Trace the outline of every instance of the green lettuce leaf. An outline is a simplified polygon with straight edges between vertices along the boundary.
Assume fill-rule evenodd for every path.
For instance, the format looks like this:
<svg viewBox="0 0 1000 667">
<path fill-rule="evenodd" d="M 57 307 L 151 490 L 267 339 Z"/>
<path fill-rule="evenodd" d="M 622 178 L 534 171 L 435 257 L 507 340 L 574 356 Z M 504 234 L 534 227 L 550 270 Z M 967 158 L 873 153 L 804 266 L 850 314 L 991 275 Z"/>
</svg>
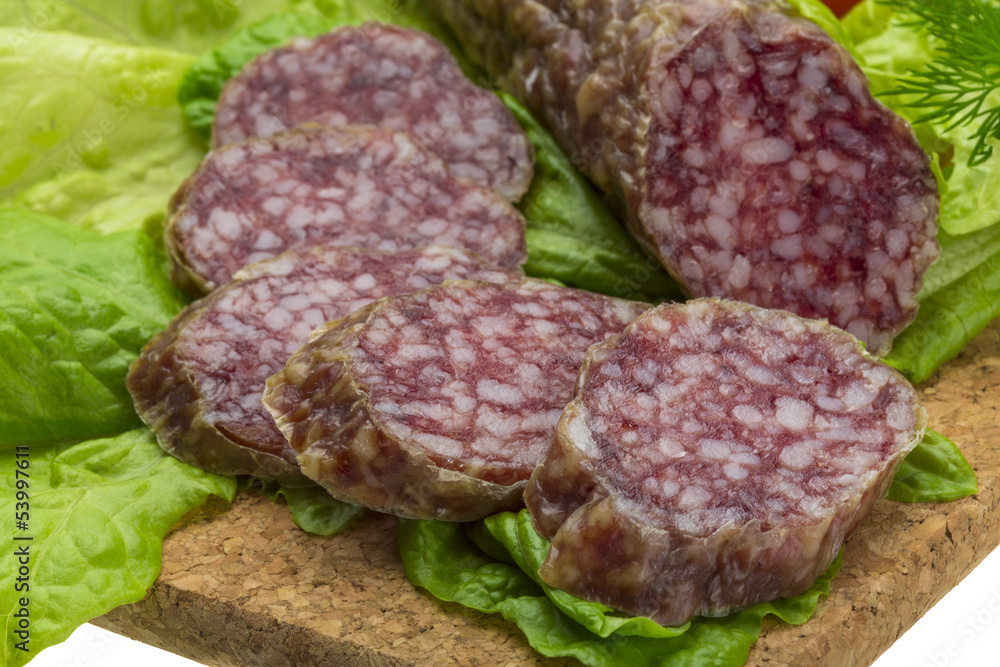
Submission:
<svg viewBox="0 0 1000 667">
<path fill-rule="evenodd" d="M 141 600 L 160 571 L 162 541 L 168 530 L 188 511 L 204 503 L 210 494 L 231 500 L 236 490 L 235 479 L 209 474 L 182 463 L 162 451 L 149 431 L 139 429 L 114 438 L 46 448 L 32 447 L 18 458 L 13 450 L 0 451 L 3 490 L 0 496 L 0 510 L 7 521 L 14 521 L 19 480 L 27 483 L 28 509 L 27 528 L 15 531 L 14 537 L 28 537 L 32 540 L 9 540 L 0 554 L 0 611 L 3 615 L 3 665 L 20 667 L 45 647 L 64 641 L 77 626 L 117 606 Z M 30 653 L 16 648 L 21 597 L 29 599 Z M 15 559 L 15 548 L 29 548 L 27 581 L 18 581 L 20 563 Z M 15 476 L 15 469 L 27 464 L 27 477 Z M 30 587 L 17 591 L 15 585 L 26 583 Z"/>
<path fill-rule="evenodd" d="M 40 32 L 20 44 L 14 31 L 0 28 L 0 77 L 3 81 L 5 122 L 0 123 L 0 205 L 21 206 L 104 232 L 148 226 L 154 231 L 163 217 L 168 198 L 197 165 L 204 152 L 184 124 L 175 100 L 177 83 L 193 58 L 169 51 L 123 46 L 65 34 Z"/>
<path fill-rule="evenodd" d="M 74 440 L 112 435 L 140 425 L 124 383 L 127 369 L 145 343 L 168 323 L 184 304 L 183 298 L 166 277 L 163 258 L 148 237 L 137 231 L 102 236 L 41 215 L 10 209 L 0 209 L 0 449 L 18 445 Z"/>
<path fill-rule="evenodd" d="M 914 384 L 926 381 L 943 364 L 953 358 L 996 317 L 1000 316 L 1000 250 L 966 274 L 935 292 L 920 297 L 921 306 L 916 320 L 895 339 L 891 353 L 883 361 L 903 372 Z"/>
<path fill-rule="evenodd" d="M 324 489 L 317 485 L 298 488 L 286 488 L 273 481 L 248 477 L 245 489 L 257 484 L 262 492 L 275 502 L 280 498 L 284 498 L 295 524 L 308 533 L 321 536 L 329 536 L 338 533 L 368 512 L 365 508 L 335 499 Z"/>
<path fill-rule="evenodd" d="M 812 615 L 821 596 L 829 594 L 831 582 L 841 567 L 840 555 L 810 590 L 798 597 L 760 604 L 722 618 L 694 618 L 686 632 L 672 636 L 650 637 L 613 632 L 604 638 L 595 634 L 561 610 L 536 581 L 520 568 L 492 557 L 478 548 L 460 524 L 434 521 L 401 520 L 399 530 L 400 551 L 408 578 L 415 585 L 425 588 L 438 598 L 459 603 L 486 613 L 500 613 L 519 627 L 534 648 L 547 657 L 574 657 L 587 665 L 605 667 L 647 667 L 655 665 L 734 667 L 745 663 L 750 648 L 759 636 L 763 619 L 770 614 L 790 624 L 802 624 Z M 492 520 L 496 532 L 491 534 L 497 543 L 509 542 L 512 559 L 525 558 L 524 550 L 510 534 L 510 525 L 525 524 L 524 531 L 530 530 L 530 521 L 512 516 Z M 599 608 L 579 600 L 575 612 L 596 626 L 603 627 L 613 616 L 606 613 L 592 614 Z M 641 622 L 622 626 L 634 631 L 640 627 L 650 632 L 651 625 Z M 533 552 L 539 547 L 535 546 L 526 550 Z"/>
<path fill-rule="evenodd" d="M 318 11 L 311 3 L 293 0 L 76 0 L 72 2 L 45 0 L 22 0 L 0 4 L 0 25 L 15 28 L 17 43 L 27 43 L 43 31 L 65 31 L 135 46 L 153 46 L 196 54 L 214 46 L 234 31 L 276 12 L 294 9 L 298 11 Z M 330 7 L 346 4 L 343 0 L 326 0 L 315 4 Z"/>
<path fill-rule="evenodd" d="M 974 471 L 955 444 L 935 431 L 928 429 L 921 444 L 907 456 L 896 475 L 888 493 L 889 500 L 908 502 L 947 502 L 978 494 L 978 484 Z"/>
<path fill-rule="evenodd" d="M 967 161 L 975 142 L 969 139 L 977 124 L 949 129 L 947 123 L 922 123 L 914 126 L 923 147 L 938 164 L 942 203 L 939 225 L 949 234 L 960 235 L 986 228 L 1000 222 L 1000 151 L 996 151 L 991 159 L 979 166 L 969 168 Z M 921 30 L 876 0 L 864 0 L 845 18 L 844 25 L 855 41 L 855 51 L 862 59 L 862 67 L 870 81 L 873 92 L 880 95 L 898 86 L 912 73 L 923 69 L 936 58 L 933 41 Z M 913 122 L 924 113 L 921 108 L 908 106 L 917 96 L 882 96 L 883 101 L 899 114 Z"/>
</svg>

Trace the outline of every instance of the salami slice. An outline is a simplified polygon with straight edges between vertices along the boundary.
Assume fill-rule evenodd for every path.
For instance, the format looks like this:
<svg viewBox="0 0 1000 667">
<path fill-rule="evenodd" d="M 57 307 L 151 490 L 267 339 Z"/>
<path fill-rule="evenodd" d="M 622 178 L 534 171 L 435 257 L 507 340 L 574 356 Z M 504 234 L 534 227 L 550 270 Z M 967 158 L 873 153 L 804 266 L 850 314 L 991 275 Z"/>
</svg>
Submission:
<svg viewBox="0 0 1000 667">
<path fill-rule="evenodd" d="M 474 56 L 547 122 L 565 148 L 599 186 L 623 198 L 632 232 L 694 296 L 720 296 L 827 320 L 863 339 L 874 354 L 887 354 L 893 337 L 915 318 L 923 274 L 939 255 L 935 223 L 939 204 L 936 183 L 910 125 L 871 97 L 864 75 L 845 51 L 817 26 L 797 16 L 784 0 L 599 0 L 565 3 L 518 0 L 429 0 Z"/>
<path fill-rule="evenodd" d="M 213 150 L 173 198 L 164 236 L 173 262 L 173 279 L 189 293 L 204 293 L 227 283 L 235 272 L 247 264 L 272 257 L 283 251 L 322 245 L 342 245 L 394 251 L 435 244 L 467 248 L 506 268 L 517 268 L 526 260 L 525 221 L 519 212 L 492 190 L 454 177 L 437 157 L 416 145 L 407 135 L 369 126 L 331 128 L 311 126 L 263 139 L 255 139 Z"/>
<path fill-rule="evenodd" d="M 162 448 L 180 459 L 221 474 L 250 474 L 294 486 L 310 483 L 301 473 L 294 454 L 260 402 L 265 383 L 309 337 L 309 332 L 330 320 L 340 318 L 382 296 L 419 290 L 448 278 L 469 278 L 500 283 L 518 276 L 467 251 L 438 246 L 394 253 L 349 248 L 328 247 L 287 253 L 243 269 L 231 283 L 185 309 L 166 330 L 151 341 L 131 368 L 126 383 L 141 417 L 157 435 Z"/>
<path fill-rule="evenodd" d="M 579 366 L 589 345 L 620 331 L 644 309 L 642 305 L 531 280 L 501 285 L 465 281 L 445 283 L 412 295 L 382 299 L 315 334 L 267 384 L 264 403 L 298 455 L 303 472 L 343 500 L 408 517 L 461 521 L 478 519 L 495 512 L 520 506 L 525 482 L 551 442 L 557 420 L 570 397 Z"/>
<path fill-rule="evenodd" d="M 417 142 L 442 158 L 456 175 L 493 188 L 511 201 L 518 201 L 527 191 L 533 175 L 533 148 L 514 117 L 498 97 L 467 80 L 446 48 L 426 33 L 378 23 L 368 23 L 359 27 L 344 27 L 313 39 L 297 39 L 287 46 L 260 55 L 226 84 L 218 101 L 213 130 L 213 143 L 216 147 L 255 136 L 268 136 L 306 122 L 328 125 L 365 124 L 382 126 L 410 134 Z"/>
<path fill-rule="evenodd" d="M 900 374 L 870 357 L 855 338 L 823 322 L 729 301 L 702 299 L 683 305 L 662 306 L 641 315 L 624 333 L 590 349 L 581 372 L 576 395 L 560 420 L 552 449 L 530 479 L 524 498 L 540 533 L 552 539 L 550 552 L 539 574 L 552 587 L 669 625 L 682 623 L 693 615 L 720 615 L 755 603 L 802 593 L 829 567 L 845 539 L 888 488 L 901 461 L 923 437 L 926 416 L 913 389 Z"/>
</svg>

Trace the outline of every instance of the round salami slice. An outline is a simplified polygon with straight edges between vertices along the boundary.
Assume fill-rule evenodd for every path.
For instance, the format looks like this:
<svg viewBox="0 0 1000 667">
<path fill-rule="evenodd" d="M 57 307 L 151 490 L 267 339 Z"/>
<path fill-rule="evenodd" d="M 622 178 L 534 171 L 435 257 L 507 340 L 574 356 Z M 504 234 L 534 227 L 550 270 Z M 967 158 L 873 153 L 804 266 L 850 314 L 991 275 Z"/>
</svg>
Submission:
<svg viewBox="0 0 1000 667">
<path fill-rule="evenodd" d="M 759 602 L 803 593 L 829 566 L 846 538 L 887 490 L 900 463 L 922 438 L 926 416 L 913 389 L 900 374 L 870 357 L 855 338 L 825 323 L 730 301 L 703 299 L 683 305 L 661 306 L 639 317 L 624 333 L 590 349 L 581 372 L 575 397 L 562 416 L 552 448 L 529 480 L 524 498 L 540 533 L 552 539 L 550 553 L 539 573 L 544 581 L 567 592 L 672 626 L 696 615 L 719 615 Z"/>
<path fill-rule="evenodd" d="M 474 253 L 442 246 L 392 253 L 352 248 L 327 247 L 286 253 L 238 272 L 234 281 L 185 309 L 166 330 L 152 340 L 131 368 L 126 383 L 140 415 L 156 434 L 162 447 L 177 458 L 221 474 L 249 474 L 278 481 L 288 486 L 310 483 L 300 472 L 295 456 L 260 401 L 267 377 L 282 367 L 294 351 L 309 339 L 309 332 L 330 320 L 337 319 L 383 296 L 416 291 L 451 277 L 500 282 L 518 278 L 518 273 L 496 267 Z"/>
<path fill-rule="evenodd" d="M 494 191 L 453 176 L 441 161 L 400 132 L 366 126 L 303 127 L 287 133 L 227 146 L 211 152 L 173 198 L 164 238 L 173 262 L 173 280 L 190 293 L 204 293 L 228 282 L 236 271 L 248 264 L 275 256 L 283 251 L 322 245 L 354 246 L 391 251 L 436 244 L 469 249 L 506 268 L 517 268 L 526 260 L 525 222 L 520 213 Z"/>
<path fill-rule="evenodd" d="M 620 331 L 644 309 L 642 305 L 531 280 L 501 285 L 467 281 L 447 282 L 412 295 L 382 299 L 319 332 L 267 384 L 264 403 L 298 455 L 303 472 L 343 500 L 408 517 L 464 521 L 520 506 L 524 484 L 551 442 L 557 420 L 572 396 L 573 384 L 588 346 Z"/>
<path fill-rule="evenodd" d="M 268 136 L 306 122 L 328 125 L 365 124 L 382 126 L 410 134 L 416 141 L 442 158 L 456 175 L 493 188 L 511 201 L 517 201 L 527 192 L 533 173 L 533 149 L 515 118 L 497 96 L 478 87 L 464 77 L 457 63 L 444 46 L 426 33 L 378 23 L 368 23 L 359 27 L 344 27 L 313 39 L 298 39 L 284 47 L 261 54 L 226 84 L 217 104 L 212 140 L 215 147 L 257 136 Z"/>
<path fill-rule="evenodd" d="M 692 38 L 680 52 L 661 58 L 649 83 L 654 119 L 649 128 L 645 173 L 650 181 L 639 209 L 637 232 L 696 296 L 722 296 L 768 308 L 783 308 L 805 317 L 826 319 L 864 341 L 875 355 L 889 354 L 893 338 L 916 317 L 923 274 L 939 256 L 936 222 L 939 204 L 936 180 L 909 124 L 871 97 L 864 75 L 844 50 L 813 25 L 788 19 L 773 22 L 736 13 L 718 19 Z"/>
</svg>

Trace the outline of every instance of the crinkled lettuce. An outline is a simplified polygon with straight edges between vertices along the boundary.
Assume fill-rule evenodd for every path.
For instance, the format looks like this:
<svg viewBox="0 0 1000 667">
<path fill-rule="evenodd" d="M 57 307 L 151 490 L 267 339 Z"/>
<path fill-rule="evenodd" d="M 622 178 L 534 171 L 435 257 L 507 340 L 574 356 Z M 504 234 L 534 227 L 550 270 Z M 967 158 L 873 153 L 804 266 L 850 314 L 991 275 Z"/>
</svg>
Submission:
<svg viewBox="0 0 1000 667">
<path fill-rule="evenodd" d="M 149 339 L 160 331 L 183 306 L 183 297 L 165 276 L 164 259 L 146 235 L 136 230 L 103 236 L 48 217 L 13 209 L 0 209 L 0 450 L 19 445 L 49 443 L 112 435 L 141 425 L 125 386 L 126 369 Z"/>
<path fill-rule="evenodd" d="M 189 510 L 202 505 L 211 494 L 231 501 L 236 490 L 235 479 L 214 475 L 182 463 L 162 451 L 148 429 L 131 431 L 114 438 L 42 448 L 34 445 L 19 459 L 13 449 L 0 450 L 0 509 L 7 525 L 5 547 L 0 553 L 0 612 L 3 629 L 3 666 L 21 667 L 45 647 L 64 641 L 79 625 L 122 604 L 140 601 L 159 574 L 163 539 L 169 529 Z M 30 507 L 26 530 L 13 530 L 19 480 L 26 481 Z M 22 638 L 15 635 L 22 596 L 29 600 L 30 637 L 28 653 L 14 647 Z M 20 564 L 14 553 L 20 546 L 29 548 L 28 580 L 17 582 Z M 14 585 L 27 583 L 28 588 L 16 590 Z M 17 542 L 10 537 L 32 537 Z M 28 477 L 15 477 L 17 469 Z"/>
<path fill-rule="evenodd" d="M 0 204 L 24 207 L 104 232 L 148 226 L 154 233 L 164 214 L 168 197 L 196 167 L 204 152 L 184 125 L 176 101 L 177 81 L 193 60 L 189 55 L 155 49 L 142 49 L 68 35 L 41 32 L 18 44 L 15 31 L 0 28 L 0 78 L 3 82 L 4 117 L 0 127 Z"/>
<path fill-rule="evenodd" d="M 31 546 L 29 589 L 15 590 L 14 546 L 0 554 L 0 612 L 5 618 L 3 665 L 21 665 L 45 647 L 64 640 L 78 625 L 119 605 L 139 600 L 158 575 L 163 535 L 185 512 L 204 503 L 209 494 L 232 499 L 236 479 L 209 474 L 165 454 L 147 429 L 129 430 L 141 425 L 124 384 L 127 367 L 145 343 L 183 307 L 183 297 L 166 278 L 164 257 L 140 230 L 101 235 L 30 211 L 0 208 L 0 456 L 2 460 L 0 510 L 13 521 L 17 510 L 27 525 L 16 533 L 33 539 L 11 544 Z M 15 648 L 18 638 L 13 632 L 21 596 L 30 599 L 30 654 Z"/>
<path fill-rule="evenodd" d="M 519 627 L 534 648 L 547 657 L 573 657 L 593 667 L 647 667 L 668 665 L 683 667 L 734 667 L 745 664 L 749 650 L 760 634 L 762 621 L 769 615 L 794 625 L 805 623 L 814 612 L 820 597 L 829 594 L 831 583 L 842 565 L 840 556 L 806 593 L 796 597 L 762 604 L 716 619 L 697 617 L 687 624 L 674 628 L 662 627 L 649 619 L 629 618 L 603 607 L 557 591 L 541 584 L 534 569 L 547 555 L 548 542 L 536 534 L 526 511 L 498 514 L 467 530 L 460 524 L 435 521 L 400 520 L 399 545 L 404 568 L 410 581 L 441 599 L 456 602 L 486 613 L 500 613 Z M 476 544 L 484 539 L 490 540 L 485 551 Z M 498 558 L 489 554 L 504 551 L 507 557 Z"/>
</svg>

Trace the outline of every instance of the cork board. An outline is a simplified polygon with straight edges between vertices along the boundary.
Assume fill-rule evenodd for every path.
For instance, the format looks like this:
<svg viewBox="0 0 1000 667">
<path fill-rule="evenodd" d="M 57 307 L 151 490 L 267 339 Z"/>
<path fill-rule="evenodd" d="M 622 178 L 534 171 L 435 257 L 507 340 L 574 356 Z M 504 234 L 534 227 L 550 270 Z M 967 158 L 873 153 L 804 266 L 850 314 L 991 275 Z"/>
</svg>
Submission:
<svg viewBox="0 0 1000 667">
<path fill-rule="evenodd" d="M 291 522 L 287 509 L 259 495 L 242 493 L 232 505 L 215 500 L 186 516 L 165 540 L 162 573 L 143 601 L 116 609 L 93 622 L 102 627 L 213 666 L 412 665 L 571 665 L 575 660 L 541 660 L 511 623 L 448 603 L 442 603 L 407 583 L 397 549 L 394 518 L 380 515 L 340 535 L 322 539 L 304 533 Z M 843 570 L 812 620 L 799 628 L 770 622 L 750 655 L 750 666 L 781 665 L 868 666 L 1000 543 L 1000 496 L 996 487 L 1000 460 L 1000 325 L 997 321 L 919 390 L 930 415 L 930 425 L 958 442 L 980 477 L 979 495 L 949 504 L 915 505 L 881 501 L 848 542 Z"/>
</svg>

